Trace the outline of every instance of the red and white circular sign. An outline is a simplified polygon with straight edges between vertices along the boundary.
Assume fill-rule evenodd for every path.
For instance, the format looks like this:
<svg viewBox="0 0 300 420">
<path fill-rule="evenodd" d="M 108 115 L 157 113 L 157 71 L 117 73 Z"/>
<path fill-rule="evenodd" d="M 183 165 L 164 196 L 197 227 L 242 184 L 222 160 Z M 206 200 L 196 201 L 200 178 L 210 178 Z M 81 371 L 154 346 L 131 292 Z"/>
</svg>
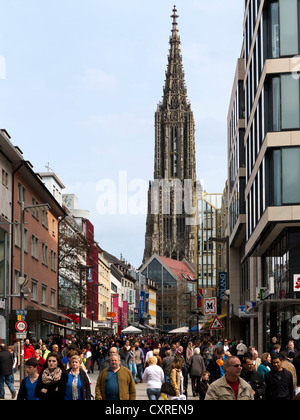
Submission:
<svg viewBox="0 0 300 420">
<path fill-rule="evenodd" d="M 27 329 L 27 323 L 24 321 L 18 321 L 15 326 L 15 327 L 18 332 L 25 332 Z"/>
</svg>

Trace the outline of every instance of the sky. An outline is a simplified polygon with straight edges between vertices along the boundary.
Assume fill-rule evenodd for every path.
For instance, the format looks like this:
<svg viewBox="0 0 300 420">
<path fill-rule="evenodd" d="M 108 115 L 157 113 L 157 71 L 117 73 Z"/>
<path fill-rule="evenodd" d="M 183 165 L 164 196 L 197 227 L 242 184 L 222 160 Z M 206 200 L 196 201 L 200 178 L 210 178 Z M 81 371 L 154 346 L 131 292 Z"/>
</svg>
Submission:
<svg viewBox="0 0 300 420">
<path fill-rule="evenodd" d="M 103 249 L 118 257 L 122 254 L 125 259 L 137 268 L 142 264 L 146 225 L 147 189 L 154 172 L 154 114 L 162 97 L 172 24 L 171 14 L 175 3 L 177 8 L 178 25 L 188 98 L 191 103 L 196 127 L 196 160 L 197 178 L 201 180 L 207 193 L 222 193 L 227 179 L 227 115 L 237 61 L 240 55 L 243 37 L 243 0 L 151 0 L 42 0 L 0 0 L 1 8 L 0 43 L 0 128 L 8 130 L 12 143 L 23 151 L 24 158 L 30 161 L 36 172 L 54 171 L 66 186 L 64 193 L 77 195 L 79 208 L 90 211 L 90 219 L 95 228 L 95 239 Z"/>
</svg>

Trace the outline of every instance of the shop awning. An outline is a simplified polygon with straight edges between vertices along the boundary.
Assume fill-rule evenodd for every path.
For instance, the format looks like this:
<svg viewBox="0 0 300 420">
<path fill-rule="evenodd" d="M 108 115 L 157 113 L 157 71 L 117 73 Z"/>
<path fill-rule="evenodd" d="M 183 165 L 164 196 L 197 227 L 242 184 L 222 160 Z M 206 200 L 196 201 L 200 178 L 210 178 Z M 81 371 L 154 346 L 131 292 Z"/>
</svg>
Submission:
<svg viewBox="0 0 300 420">
<path fill-rule="evenodd" d="M 58 326 L 56 327 L 62 328 L 75 332 L 76 332 L 78 331 L 74 328 L 52 321 L 42 318 L 41 322 L 47 323 L 51 325 Z"/>
</svg>

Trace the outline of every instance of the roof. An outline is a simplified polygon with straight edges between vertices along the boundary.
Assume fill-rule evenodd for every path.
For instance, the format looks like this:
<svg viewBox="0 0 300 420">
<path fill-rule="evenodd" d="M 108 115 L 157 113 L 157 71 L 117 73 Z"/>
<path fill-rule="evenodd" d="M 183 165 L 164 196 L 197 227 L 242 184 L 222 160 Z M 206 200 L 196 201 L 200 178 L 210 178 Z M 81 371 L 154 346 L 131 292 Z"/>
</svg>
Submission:
<svg viewBox="0 0 300 420">
<path fill-rule="evenodd" d="M 193 271 L 187 266 L 185 262 L 159 256 L 159 258 L 163 261 L 165 265 L 167 265 L 170 270 L 175 274 L 175 276 L 181 280 L 187 281 L 191 281 L 195 280 L 195 275 Z"/>
</svg>

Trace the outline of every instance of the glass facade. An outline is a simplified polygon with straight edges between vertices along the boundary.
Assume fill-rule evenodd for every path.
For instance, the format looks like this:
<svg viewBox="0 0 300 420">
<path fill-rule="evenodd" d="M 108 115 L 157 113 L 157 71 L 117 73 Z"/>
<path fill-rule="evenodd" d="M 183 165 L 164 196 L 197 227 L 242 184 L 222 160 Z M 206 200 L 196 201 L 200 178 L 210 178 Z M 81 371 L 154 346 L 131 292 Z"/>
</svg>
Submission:
<svg viewBox="0 0 300 420">
<path fill-rule="evenodd" d="M 210 238 L 220 237 L 221 216 L 222 196 L 221 194 L 206 194 L 203 200 L 199 200 L 198 205 L 198 222 L 197 245 L 197 265 L 198 282 L 200 288 L 215 288 L 218 284 L 218 273 L 221 268 L 220 260 L 221 248 L 220 244 L 214 241 L 210 241 Z"/>
<path fill-rule="evenodd" d="M 157 305 L 156 310 L 157 327 L 165 331 L 169 331 L 177 327 L 177 301 L 178 297 L 177 288 L 177 281 L 162 265 L 155 257 L 142 273 L 142 275 L 154 281 L 157 287 L 156 304 Z"/>
<path fill-rule="evenodd" d="M 268 184 L 268 205 L 272 206 L 295 205 L 295 204 L 300 205 L 300 147 L 289 147 L 287 148 L 273 149 L 269 150 L 266 156 L 267 163 L 266 174 L 269 181 Z"/>
</svg>

